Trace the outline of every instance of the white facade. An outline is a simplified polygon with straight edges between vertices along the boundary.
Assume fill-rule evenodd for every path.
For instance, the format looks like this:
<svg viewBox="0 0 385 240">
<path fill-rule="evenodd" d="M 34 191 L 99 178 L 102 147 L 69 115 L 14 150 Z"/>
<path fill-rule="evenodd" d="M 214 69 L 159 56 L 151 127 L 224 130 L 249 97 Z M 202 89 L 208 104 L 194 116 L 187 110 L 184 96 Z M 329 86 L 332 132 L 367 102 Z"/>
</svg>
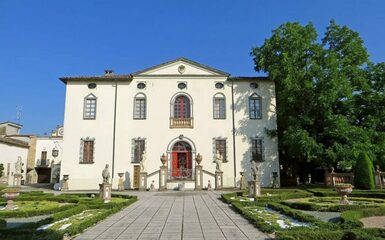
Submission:
<svg viewBox="0 0 385 240">
<path fill-rule="evenodd" d="M 28 144 L 18 140 L 8 138 L 0 137 L 0 162 L 4 167 L 3 174 L 4 172 L 3 178 L 9 183 L 7 184 L 13 186 L 14 182 L 14 174 L 16 173 L 15 168 L 15 164 L 20 158 L 23 164 L 22 169 L 23 169 L 22 174 L 22 179 L 26 179 L 26 164 L 28 152 Z"/>
<path fill-rule="evenodd" d="M 274 83 L 264 78 L 243 78 L 231 77 L 226 73 L 183 58 L 128 75 L 110 75 L 98 77 L 83 77 L 61 78 L 66 84 L 66 94 L 64 127 L 66 132 L 63 141 L 63 159 L 61 167 L 61 174 L 69 174 L 69 190 L 88 189 L 97 189 L 102 180 L 101 173 L 106 164 L 110 164 L 110 170 L 113 174 L 113 188 L 117 187 L 117 173 L 124 173 L 126 188 L 134 188 L 134 166 L 139 166 L 138 162 L 133 162 L 135 156 L 133 142 L 137 140 L 144 140 L 146 153 L 145 170 L 149 175 L 147 186 L 153 181 L 157 189 L 159 183 L 157 172 L 161 164 L 160 156 L 165 153 L 168 160 L 167 165 L 169 172 L 169 187 L 182 182 L 194 185 L 195 158 L 198 153 L 203 156 L 203 169 L 213 174 L 216 170 L 215 157 L 216 150 L 215 139 L 226 141 L 226 158 L 222 165 L 224 187 L 232 187 L 239 186 L 240 172 L 245 170 L 250 176 L 250 161 L 252 157 L 252 139 L 257 138 L 262 140 L 262 149 L 263 161 L 258 163 L 261 171 L 262 186 L 271 186 L 273 172 L 279 173 L 277 138 L 266 135 L 266 129 L 276 130 L 275 99 Z M 191 146 L 191 157 L 187 157 L 187 162 L 191 162 L 192 179 L 183 179 L 173 176 L 176 143 L 181 141 Z M 187 123 L 174 118 L 176 98 L 183 95 L 190 101 L 189 119 Z M 261 100 L 262 119 L 250 119 L 249 101 L 251 96 L 258 96 Z M 214 96 L 220 96 L 225 99 L 225 119 L 214 119 Z M 134 119 L 135 96 L 145 98 L 146 104 L 145 119 Z M 85 99 L 88 95 L 96 100 L 96 119 L 85 119 Z M 84 163 L 82 159 L 84 154 L 84 141 L 93 141 L 93 163 Z M 202 186 L 207 187 L 208 179 L 214 187 L 214 178 L 205 172 Z M 182 89 L 178 87 L 179 82 L 187 86 Z M 138 88 L 138 83 L 144 83 L 145 88 Z M 89 87 L 89 83 L 96 83 L 96 88 Z M 223 87 L 218 87 L 215 83 L 222 83 Z M 257 87 L 251 87 L 250 83 L 256 83 Z M 234 112 L 232 106 L 234 102 Z M 235 130 L 233 135 L 233 125 Z"/>
</svg>

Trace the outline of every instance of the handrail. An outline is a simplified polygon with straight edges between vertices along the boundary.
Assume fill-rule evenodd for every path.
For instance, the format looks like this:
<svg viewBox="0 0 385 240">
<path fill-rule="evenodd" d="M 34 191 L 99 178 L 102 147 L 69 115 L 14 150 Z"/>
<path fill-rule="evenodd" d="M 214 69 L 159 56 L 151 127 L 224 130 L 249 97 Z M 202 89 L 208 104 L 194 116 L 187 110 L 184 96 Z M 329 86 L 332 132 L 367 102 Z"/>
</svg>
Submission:
<svg viewBox="0 0 385 240">
<path fill-rule="evenodd" d="M 159 174 L 160 170 L 157 170 L 149 174 L 147 174 L 147 178 L 152 177 L 154 175 Z"/>
<path fill-rule="evenodd" d="M 202 172 L 214 177 L 215 177 L 215 174 L 208 171 L 204 169 L 202 169 Z"/>
</svg>

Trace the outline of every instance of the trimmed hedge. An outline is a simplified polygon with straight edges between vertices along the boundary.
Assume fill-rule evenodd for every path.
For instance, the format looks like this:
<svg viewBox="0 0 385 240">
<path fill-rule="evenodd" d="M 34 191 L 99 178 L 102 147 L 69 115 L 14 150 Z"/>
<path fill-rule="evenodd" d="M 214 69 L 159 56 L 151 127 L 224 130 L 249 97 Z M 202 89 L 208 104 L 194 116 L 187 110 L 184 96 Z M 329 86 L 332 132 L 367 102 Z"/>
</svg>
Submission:
<svg viewBox="0 0 385 240">
<path fill-rule="evenodd" d="M 66 234 L 74 235 L 79 233 L 90 226 L 104 219 L 108 216 L 131 204 L 137 200 L 137 197 L 133 196 L 119 196 L 121 200 L 119 201 L 114 200 L 106 204 L 98 198 L 92 199 L 90 201 L 86 199 L 80 199 L 88 196 L 85 194 L 78 195 L 66 194 L 63 196 L 56 199 L 64 200 L 67 196 L 69 201 L 76 201 L 80 203 L 76 206 L 72 205 L 67 209 L 53 214 L 47 218 L 35 223 L 27 223 L 11 229 L 4 229 L 0 230 L 0 240 L 17 239 L 30 239 L 39 240 L 43 239 L 50 240 L 57 240 L 62 239 L 63 235 Z M 36 231 L 37 228 L 43 225 L 52 223 L 77 214 L 88 209 L 106 209 L 106 211 L 87 219 L 77 224 L 73 224 L 65 230 L 61 231 L 50 230 L 48 229 L 44 231 Z M 52 199 L 52 196 L 48 196 L 47 199 Z M 45 198 L 43 194 L 40 198 Z M 33 196 L 28 196 L 33 198 Z M 113 195 L 114 197 L 118 196 Z M 122 200 L 126 199 L 126 201 Z"/>
<path fill-rule="evenodd" d="M 292 208 L 297 209 L 309 211 L 320 211 L 341 212 L 349 210 L 362 209 L 363 207 L 366 208 L 370 207 L 373 208 L 384 206 L 385 202 L 383 200 L 377 199 L 364 198 L 360 198 L 360 200 L 374 201 L 373 202 L 373 204 L 365 205 L 351 205 L 329 204 L 325 203 L 323 204 L 319 204 L 315 202 L 302 201 L 296 202 L 285 201 L 281 202 L 281 203 Z M 348 199 L 353 201 L 357 198 L 350 198 Z M 329 199 L 329 197 L 325 197 L 325 200 Z"/>
<path fill-rule="evenodd" d="M 260 204 L 264 203 L 273 202 L 271 201 L 277 202 L 288 199 L 301 198 L 306 198 L 311 197 L 314 195 L 313 194 L 303 190 L 293 189 L 262 189 L 262 195 L 257 197 L 257 198 L 256 202 Z M 237 191 L 239 192 L 235 192 L 226 194 L 222 194 L 222 199 L 229 204 L 235 201 L 237 201 L 230 198 L 232 197 L 247 196 L 248 193 L 245 191 Z M 255 203 L 254 202 L 250 202 L 250 204 L 254 205 Z M 241 203 L 247 204 L 247 202 L 243 202 Z M 271 193 L 271 196 L 266 195 Z"/>
<path fill-rule="evenodd" d="M 366 153 L 360 153 L 360 154 L 356 162 L 354 173 L 354 184 L 355 188 L 362 189 L 374 189 L 375 187 L 374 174 L 374 169 L 372 160 L 369 157 Z"/>
<path fill-rule="evenodd" d="M 274 239 L 281 240 L 379 240 L 385 238 L 385 229 L 356 229 L 343 231 L 343 230 L 314 229 L 294 229 L 292 230 L 285 230 L 276 232 L 276 238 Z"/>
<path fill-rule="evenodd" d="M 385 189 L 383 190 L 381 189 L 367 190 L 353 189 L 352 193 L 348 195 L 351 197 L 359 197 L 374 198 L 378 198 L 385 199 Z M 313 196 L 328 197 L 335 197 L 339 196 L 335 189 L 331 187 L 332 188 L 317 188 L 307 189 L 307 191 L 315 195 Z"/>
</svg>

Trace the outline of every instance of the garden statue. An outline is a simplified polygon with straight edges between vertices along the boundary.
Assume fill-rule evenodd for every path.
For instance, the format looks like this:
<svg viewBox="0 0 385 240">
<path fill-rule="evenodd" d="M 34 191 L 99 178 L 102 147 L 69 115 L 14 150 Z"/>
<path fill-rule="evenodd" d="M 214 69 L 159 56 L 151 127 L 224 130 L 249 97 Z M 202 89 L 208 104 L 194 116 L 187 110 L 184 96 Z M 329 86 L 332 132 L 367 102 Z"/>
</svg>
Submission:
<svg viewBox="0 0 385 240">
<path fill-rule="evenodd" d="M 20 156 L 18 156 L 18 159 L 16 163 L 15 164 L 15 174 L 21 174 L 22 172 L 22 167 L 24 164 L 23 165 L 22 160 Z"/>
<path fill-rule="evenodd" d="M 258 169 L 257 165 L 255 161 L 251 160 L 251 168 L 253 179 L 253 180 L 257 180 Z"/>
<path fill-rule="evenodd" d="M 145 172 L 145 163 L 147 159 L 146 152 L 147 151 L 143 151 L 142 156 L 140 163 L 140 166 L 141 172 Z"/>
<path fill-rule="evenodd" d="M 102 170 L 103 183 L 107 183 L 107 185 L 110 181 L 110 177 L 109 166 L 107 163 L 106 165 L 103 171 Z"/>
<path fill-rule="evenodd" d="M 217 149 L 215 160 L 216 166 L 216 171 L 222 171 L 221 168 L 222 163 L 223 161 L 223 157 Z"/>
</svg>

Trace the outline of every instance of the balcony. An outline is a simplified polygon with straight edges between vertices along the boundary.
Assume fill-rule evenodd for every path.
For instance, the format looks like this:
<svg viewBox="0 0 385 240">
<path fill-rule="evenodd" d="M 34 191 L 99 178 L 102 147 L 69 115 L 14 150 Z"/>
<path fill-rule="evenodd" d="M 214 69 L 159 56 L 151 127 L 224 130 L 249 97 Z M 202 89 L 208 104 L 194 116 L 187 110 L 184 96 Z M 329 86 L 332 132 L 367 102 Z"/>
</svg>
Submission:
<svg viewBox="0 0 385 240">
<path fill-rule="evenodd" d="M 170 118 L 170 128 L 193 128 L 193 118 Z"/>
<path fill-rule="evenodd" d="M 36 165 L 36 167 L 41 168 L 46 168 L 50 167 L 50 160 L 46 159 L 38 159 Z"/>
</svg>

